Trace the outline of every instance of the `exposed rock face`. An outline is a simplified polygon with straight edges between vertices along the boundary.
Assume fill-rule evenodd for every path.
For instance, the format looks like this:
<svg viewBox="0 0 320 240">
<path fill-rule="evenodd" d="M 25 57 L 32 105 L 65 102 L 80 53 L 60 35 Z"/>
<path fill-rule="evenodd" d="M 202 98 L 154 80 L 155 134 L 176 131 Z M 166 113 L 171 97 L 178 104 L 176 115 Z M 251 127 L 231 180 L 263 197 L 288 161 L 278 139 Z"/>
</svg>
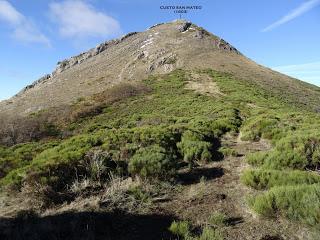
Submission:
<svg viewBox="0 0 320 240">
<path fill-rule="evenodd" d="M 197 29 L 196 30 L 196 34 L 195 32 L 194 37 L 198 39 L 202 39 L 206 36 L 210 36 L 210 33 L 205 30 L 201 28 Z"/>
<path fill-rule="evenodd" d="M 171 54 L 165 54 L 165 52 L 161 52 L 164 56 L 160 58 L 155 58 L 155 60 L 149 65 L 147 69 L 147 73 L 151 73 L 157 69 L 162 68 L 163 72 L 168 72 L 172 71 L 177 60 L 177 55 L 175 54 L 169 53 Z"/>
<path fill-rule="evenodd" d="M 51 79 L 52 75 L 51 74 L 47 74 L 45 75 L 31 84 L 26 86 L 27 87 L 23 88 L 18 94 L 15 95 L 17 96 L 24 93 L 25 92 L 30 89 L 41 83 L 43 83 Z"/>
<path fill-rule="evenodd" d="M 89 59 L 98 55 L 105 51 L 112 46 L 114 46 L 122 42 L 128 38 L 134 35 L 138 34 L 138 32 L 132 32 L 125 35 L 118 39 L 107 41 L 98 45 L 94 48 L 80 54 L 64 60 L 57 63 L 56 69 L 50 74 L 45 75 L 31 84 L 27 86 L 16 95 L 17 96 L 21 95 L 28 90 L 55 77 L 65 71 L 88 60 Z M 161 67 L 165 72 L 169 72 L 174 68 L 173 64 L 177 61 L 175 54 L 171 54 L 164 56 L 166 51 L 162 48 L 160 55 L 155 56 L 153 60 L 149 58 L 150 63 L 146 70 L 147 73 L 150 73 L 157 69 Z M 239 53 L 235 48 L 222 39 L 218 38 L 214 43 L 218 49 L 228 50 L 227 51 Z M 183 33 L 187 31 L 192 28 L 192 23 L 185 21 L 177 20 L 178 25 L 177 28 L 179 32 Z M 194 26 L 195 33 L 194 37 L 198 39 L 202 39 L 206 36 L 210 36 L 210 33 L 201 28 Z M 145 57 L 149 57 L 149 53 L 147 51 L 143 51 L 138 53 L 136 60 L 140 60 Z M 152 43 L 153 38 L 150 38 L 144 41 L 146 43 L 141 47 L 144 47 Z M 165 24 L 161 23 L 153 26 L 148 29 L 151 30 Z"/>
<path fill-rule="evenodd" d="M 182 23 L 182 24 L 178 26 L 178 30 L 181 32 L 185 32 L 186 31 L 191 27 L 192 23 L 190 22 L 186 22 Z"/>
<path fill-rule="evenodd" d="M 132 36 L 138 33 L 139 32 L 132 32 L 125 35 L 118 39 L 107 41 L 103 43 L 102 43 L 86 52 L 84 52 L 76 56 L 74 56 L 70 58 L 57 63 L 56 69 L 50 74 L 47 74 L 42 77 L 24 88 L 17 94 L 15 96 L 22 94 L 28 90 L 35 87 L 37 85 L 51 79 L 53 77 L 74 66 L 82 63 L 88 59 L 93 57 L 103 52 L 109 47 L 116 44 L 120 43 L 131 36 Z"/>
<path fill-rule="evenodd" d="M 52 75 L 54 76 L 78 64 L 80 64 L 88 59 L 97 55 L 101 53 L 111 46 L 115 45 L 120 43 L 129 37 L 134 35 L 138 33 L 139 32 L 132 32 L 125 35 L 118 39 L 113 40 L 104 42 L 105 43 L 100 44 L 94 48 L 93 48 L 86 52 L 82 53 L 78 55 L 62 61 L 58 63 L 56 68 L 53 72 Z"/>
<path fill-rule="evenodd" d="M 227 42 L 223 39 L 220 38 L 216 43 L 217 48 L 220 49 L 226 50 L 232 52 L 236 52 L 234 53 L 240 54 L 240 52 L 234 47 Z"/>
</svg>

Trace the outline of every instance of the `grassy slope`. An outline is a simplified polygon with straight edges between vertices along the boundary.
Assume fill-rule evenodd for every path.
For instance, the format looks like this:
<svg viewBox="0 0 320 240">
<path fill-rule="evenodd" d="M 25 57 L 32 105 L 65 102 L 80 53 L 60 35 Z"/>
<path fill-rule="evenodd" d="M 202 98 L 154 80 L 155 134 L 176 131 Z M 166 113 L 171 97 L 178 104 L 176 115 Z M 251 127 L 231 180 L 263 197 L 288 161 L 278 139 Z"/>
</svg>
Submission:
<svg viewBox="0 0 320 240">
<path fill-rule="evenodd" d="M 38 172 L 42 173 L 48 168 L 55 167 L 61 163 L 72 163 L 80 161 L 90 149 L 99 148 L 109 152 L 112 156 L 112 160 L 120 162 L 129 160 L 121 157 L 123 152 L 135 152 L 139 147 L 158 144 L 164 147 L 169 151 L 171 147 L 176 155 L 180 155 L 175 144 L 181 141 L 182 134 L 188 129 L 201 136 L 198 138 L 213 138 L 218 137 L 224 132 L 231 130 L 236 131 L 239 124 L 238 114 L 231 104 L 226 104 L 221 100 L 197 94 L 190 90 L 184 90 L 186 73 L 178 71 L 170 75 L 163 77 L 156 77 L 143 81 L 146 85 L 152 88 L 152 92 L 144 95 L 127 99 L 105 106 L 102 113 L 94 117 L 83 118 L 67 127 L 74 131 L 74 137 L 63 140 L 54 148 L 49 148 L 23 162 L 19 166 L 12 164 L 12 169 L 18 168 L 12 171 L 6 161 L 6 155 L 2 160 L 9 172 L 1 181 L 3 185 L 12 184 L 19 184 L 31 171 L 33 175 Z M 32 144 L 24 144 L 16 147 L 18 152 L 25 148 L 32 148 Z M 41 143 L 45 149 L 46 143 Z M 3 149 L 4 155 L 7 150 Z"/>
<path fill-rule="evenodd" d="M 0 148 L 0 182 L 2 186 L 13 186 L 19 189 L 22 183 L 39 183 L 52 186 L 57 191 L 66 191 L 65 186 L 72 184 L 76 176 L 96 176 L 95 172 L 85 167 L 91 153 L 100 153 L 105 167 L 101 176 L 105 182 L 109 171 L 126 175 L 140 175 L 146 177 L 163 176 L 163 173 L 174 173 L 184 161 L 191 166 L 197 161 L 219 160 L 218 139 L 226 132 L 238 132 L 241 128 L 243 140 L 257 141 L 262 137 L 272 140 L 274 148 L 268 152 L 256 154 L 248 157 L 249 163 L 257 167 L 246 172 L 243 177 L 244 183 L 255 188 L 268 190 L 250 200 L 251 205 L 257 212 L 267 216 L 282 214 L 294 220 L 300 220 L 312 225 L 319 225 L 320 217 L 319 175 L 305 170 L 317 171 L 320 164 L 320 148 L 319 115 L 295 102 L 294 98 L 263 90 L 255 85 L 229 75 L 208 70 L 201 73 L 212 77 L 224 95 L 208 96 L 198 94 L 191 90 L 186 90 L 185 86 L 191 75 L 190 71 L 177 70 L 171 74 L 151 77 L 142 83 L 150 90 L 104 103 L 97 96 L 96 101 L 81 98 L 74 106 L 80 113 L 83 106 L 93 106 L 100 111 L 84 111 L 77 120 L 64 126 L 64 131 L 71 131 L 74 136 L 65 138 L 22 144 L 8 148 L 4 147 Z M 279 174 L 279 170 L 285 170 L 285 174 Z M 154 156 L 150 160 L 145 156 Z M 125 86 L 129 92 L 131 87 Z"/>
</svg>

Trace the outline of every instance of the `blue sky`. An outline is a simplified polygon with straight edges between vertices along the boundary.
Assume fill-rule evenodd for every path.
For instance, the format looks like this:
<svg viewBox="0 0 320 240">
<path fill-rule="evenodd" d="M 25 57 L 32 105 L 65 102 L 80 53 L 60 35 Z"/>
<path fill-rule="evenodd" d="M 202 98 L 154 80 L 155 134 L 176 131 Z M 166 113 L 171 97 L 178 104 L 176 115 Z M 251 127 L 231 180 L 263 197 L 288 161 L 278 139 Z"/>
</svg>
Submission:
<svg viewBox="0 0 320 240">
<path fill-rule="evenodd" d="M 276 69 L 276 70 L 320 86 L 320 0 L 223 0 L 182 0 L 178 1 L 160 0 L 38 0 L 0 0 L 0 100 L 8 98 L 16 93 L 25 86 L 47 73 L 51 73 L 58 61 L 79 53 L 96 45 L 101 42 L 121 35 L 131 31 L 142 31 L 155 23 L 171 21 L 179 17 L 173 13 L 159 9 L 161 5 L 202 5 L 203 10 L 186 14 L 186 18 L 228 41 L 236 47 L 244 54 L 260 64 Z"/>
</svg>

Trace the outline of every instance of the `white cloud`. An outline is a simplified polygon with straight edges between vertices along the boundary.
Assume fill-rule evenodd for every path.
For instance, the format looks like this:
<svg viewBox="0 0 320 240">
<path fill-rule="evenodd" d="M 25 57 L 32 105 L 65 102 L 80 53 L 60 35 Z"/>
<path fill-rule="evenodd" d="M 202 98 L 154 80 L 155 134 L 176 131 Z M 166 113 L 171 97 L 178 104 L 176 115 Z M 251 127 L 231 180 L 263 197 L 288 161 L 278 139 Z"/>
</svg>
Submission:
<svg viewBox="0 0 320 240">
<path fill-rule="evenodd" d="M 59 24 L 59 31 L 62 37 L 72 38 L 101 37 L 105 37 L 115 35 L 121 32 L 120 28 L 120 24 L 113 18 L 109 16 L 104 13 L 97 10 L 92 6 L 84 1 L 76 0 L 68 0 L 61 2 L 55 2 L 50 4 L 50 12 L 52 19 Z"/>
<path fill-rule="evenodd" d="M 297 78 L 310 83 L 320 86 L 320 61 L 318 62 L 306 63 L 304 64 L 290 65 L 274 67 L 272 69 L 293 77 Z"/>
<path fill-rule="evenodd" d="M 14 29 L 13 33 L 12 35 L 17 39 L 24 42 L 37 43 L 45 44 L 46 46 L 50 47 L 51 45 L 50 40 L 43 34 L 39 31 L 37 29 L 33 23 L 29 21 L 25 21 L 25 22 Z"/>
<path fill-rule="evenodd" d="M 24 17 L 8 2 L 6 1 L 0 1 L 0 19 L 5 21 L 9 23 L 14 25 L 19 24 L 22 22 Z"/>
<path fill-rule="evenodd" d="M 50 46 L 50 42 L 48 38 L 43 34 L 39 31 L 32 21 L 23 15 L 12 6 L 8 1 L 0 0 L 0 21 L 4 22 L 8 24 L 12 30 L 11 35 L 16 39 L 22 42 L 33 43 L 40 43 L 45 45 Z"/>
<path fill-rule="evenodd" d="M 308 1 L 303 3 L 298 7 L 290 12 L 286 15 L 282 17 L 282 18 L 263 29 L 260 31 L 265 32 L 266 32 L 278 27 L 281 25 L 286 23 L 298 17 L 314 8 L 318 5 L 320 4 L 320 0 L 310 0 Z"/>
</svg>

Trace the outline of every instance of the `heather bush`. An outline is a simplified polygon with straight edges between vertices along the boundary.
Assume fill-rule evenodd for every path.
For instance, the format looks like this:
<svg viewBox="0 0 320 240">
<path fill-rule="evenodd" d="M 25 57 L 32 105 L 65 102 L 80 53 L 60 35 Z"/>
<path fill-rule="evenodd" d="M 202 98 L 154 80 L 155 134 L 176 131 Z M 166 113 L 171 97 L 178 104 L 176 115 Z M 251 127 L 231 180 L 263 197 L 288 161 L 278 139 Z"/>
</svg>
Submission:
<svg viewBox="0 0 320 240">
<path fill-rule="evenodd" d="M 184 159 L 184 161 L 188 162 L 190 168 L 193 168 L 196 162 L 199 161 L 207 162 L 211 160 L 212 156 L 211 151 L 212 145 L 209 141 L 204 141 L 205 137 L 201 134 L 188 130 L 183 133 L 181 140 L 177 145 Z"/>
<path fill-rule="evenodd" d="M 280 186 L 272 188 L 267 192 L 254 197 L 249 201 L 253 209 L 258 213 L 264 216 L 270 217 L 278 215 L 282 215 L 288 217 L 289 219 L 301 221 L 305 223 L 309 224 L 313 226 L 319 226 L 320 222 L 320 184 L 315 184 L 311 185 L 301 184 L 303 185 L 285 186 Z"/>
<path fill-rule="evenodd" d="M 204 226 L 202 230 L 200 235 L 198 236 L 192 233 L 191 224 L 187 221 L 174 221 L 169 228 L 170 231 L 175 235 L 179 237 L 179 239 L 190 240 L 223 240 L 224 238 L 220 230 L 216 228 L 213 228 L 208 226 Z"/>
<path fill-rule="evenodd" d="M 177 164 L 175 156 L 167 152 L 164 148 L 157 145 L 151 145 L 151 146 L 139 149 L 130 160 L 128 167 L 129 173 L 133 175 L 138 175 L 145 178 L 149 177 L 152 178 L 164 178 L 171 175 L 175 171 Z"/>
<path fill-rule="evenodd" d="M 260 140 L 261 137 L 271 139 L 275 133 L 274 132 L 278 127 L 278 126 L 280 119 L 275 117 L 269 116 L 271 115 L 260 114 L 258 117 L 251 119 L 246 123 L 245 122 L 245 126 L 242 130 L 243 135 L 242 135 L 241 139 L 246 141 L 248 140 L 252 141 L 256 141 Z"/>
<path fill-rule="evenodd" d="M 238 156 L 238 152 L 234 149 L 227 147 L 221 147 L 219 150 L 219 152 L 223 154 L 224 157 L 233 156 L 235 157 Z"/>
<path fill-rule="evenodd" d="M 318 169 L 320 166 L 320 135 L 315 134 L 303 133 L 296 133 L 292 134 L 288 134 L 288 136 L 276 142 L 275 148 L 270 151 L 266 152 L 260 152 L 247 156 L 247 162 L 255 166 L 263 166 L 264 168 L 277 169 L 283 169 L 287 168 L 294 169 Z"/>
<path fill-rule="evenodd" d="M 190 235 L 190 225 L 188 221 L 173 221 L 169 229 L 172 233 L 185 239 Z"/>
<path fill-rule="evenodd" d="M 227 220 L 228 220 L 227 216 L 223 213 L 219 212 L 215 212 L 211 214 L 208 219 L 208 224 L 211 226 L 215 226 L 215 227 L 219 226 L 219 227 L 227 225 Z"/>
<path fill-rule="evenodd" d="M 261 169 L 255 170 L 251 169 L 244 172 L 241 177 L 242 182 L 247 185 L 256 189 L 262 189 L 271 188 L 275 186 L 287 185 L 291 185 L 308 184 L 320 183 L 320 175 L 315 173 L 298 170 L 269 170 Z"/>
</svg>

